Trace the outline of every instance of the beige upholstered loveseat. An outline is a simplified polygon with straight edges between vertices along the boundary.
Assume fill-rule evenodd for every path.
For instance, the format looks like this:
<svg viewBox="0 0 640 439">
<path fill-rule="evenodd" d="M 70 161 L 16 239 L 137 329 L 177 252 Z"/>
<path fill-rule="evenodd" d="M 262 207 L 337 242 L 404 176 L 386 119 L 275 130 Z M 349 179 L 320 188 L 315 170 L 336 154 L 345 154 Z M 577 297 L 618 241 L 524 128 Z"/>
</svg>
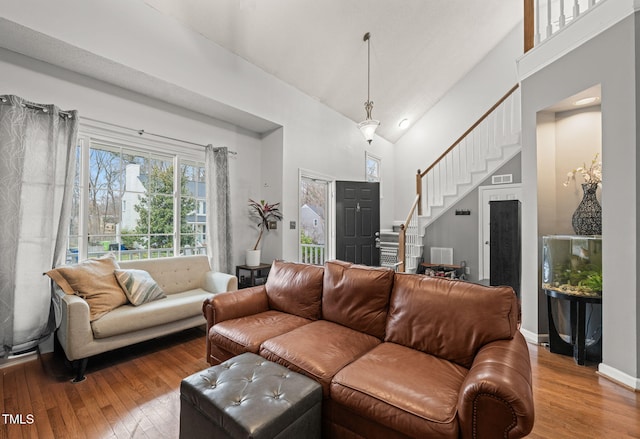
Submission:
<svg viewBox="0 0 640 439">
<path fill-rule="evenodd" d="M 166 297 L 136 306 L 129 303 L 119 306 L 91 322 L 89 304 L 77 294 L 66 294 L 58 289 L 61 305 L 61 323 L 57 331 L 57 337 L 67 357 L 77 369 L 76 382 L 84 379 L 88 357 L 122 347 L 201 325 L 207 323 L 202 314 L 202 305 L 204 300 L 217 293 L 237 290 L 237 278 L 232 275 L 211 271 L 207 256 L 201 255 L 117 262 L 120 268 L 126 270 L 136 269 L 147 271 L 166 295 Z"/>
</svg>

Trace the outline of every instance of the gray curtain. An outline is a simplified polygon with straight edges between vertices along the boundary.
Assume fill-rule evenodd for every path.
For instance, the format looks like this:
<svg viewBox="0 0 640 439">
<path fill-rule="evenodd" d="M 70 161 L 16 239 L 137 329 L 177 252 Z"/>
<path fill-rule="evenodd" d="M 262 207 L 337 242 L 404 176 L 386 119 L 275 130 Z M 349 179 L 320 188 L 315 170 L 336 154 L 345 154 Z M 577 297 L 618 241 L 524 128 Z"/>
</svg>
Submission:
<svg viewBox="0 0 640 439">
<path fill-rule="evenodd" d="M 234 271 L 232 253 L 231 215 L 229 181 L 228 158 L 228 151 L 226 147 L 215 148 L 208 144 L 205 151 L 205 160 L 207 216 L 207 246 L 212 270 L 232 274 Z"/>
<path fill-rule="evenodd" d="M 36 104 L 12 95 L 1 95 L 0 101 L 0 223 L 0 338 L 3 348 L 1 357 L 31 349 L 51 334 L 55 327 L 52 311 L 52 289 L 48 278 L 42 273 L 65 262 L 76 157 L 77 115 L 76 111 L 64 112 L 52 105 Z"/>
</svg>

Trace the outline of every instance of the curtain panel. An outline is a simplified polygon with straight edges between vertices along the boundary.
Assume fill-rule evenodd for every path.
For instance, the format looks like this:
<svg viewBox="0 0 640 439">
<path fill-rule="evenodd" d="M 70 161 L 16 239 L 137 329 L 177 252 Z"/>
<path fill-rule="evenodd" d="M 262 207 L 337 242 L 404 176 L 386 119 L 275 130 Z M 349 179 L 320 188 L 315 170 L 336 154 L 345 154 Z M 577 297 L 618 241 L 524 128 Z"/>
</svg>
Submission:
<svg viewBox="0 0 640 439">
<path fill-rule="evenodd" d="M 1 356 L 29 350 L 48 337 L 56 327 L 52 307 L 52 287 L 50 281 L 42 274 L 51 268 L 65 262 L 71 207 L 73 181 L 75 174 L 77 127 L 77 111 L 60 111 L 56 106 L 33 103 L 12 95 L 1 95 L 0 100 L 0 198 L 0 309 L 0 338 L 3 348 Z"/>
<path fill-rule="evenodd" d="M 207 216 L 207 246 L 212 270 L 231 274 L 234 273 L 232 251 L 231 214 L 229 180 L 228 157 L 228 148 L 224 147 L 216 148 L 209 144 L 205 150 L 205 161 Z"/>
</svg>

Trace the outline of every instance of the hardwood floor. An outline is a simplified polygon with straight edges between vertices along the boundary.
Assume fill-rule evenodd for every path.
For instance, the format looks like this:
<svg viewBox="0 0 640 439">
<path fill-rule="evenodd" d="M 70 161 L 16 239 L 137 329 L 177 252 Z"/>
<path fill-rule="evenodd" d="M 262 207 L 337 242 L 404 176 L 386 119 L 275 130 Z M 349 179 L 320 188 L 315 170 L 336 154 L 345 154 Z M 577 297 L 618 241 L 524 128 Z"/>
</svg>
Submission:
<svg viewBox="0 0 640 439">
<path fill-rule="evenodd" d="M 177 438 L 179 425 L 179 384 L 183 378 L 208 366 L 204 359 L 204 332 L 199 328 L 95 357 L 90 360 L 86 380 L 76 384 L 70 383 L 73 373 L 64 365 L 64 357 L 59 354 L 47 355 L 45 359 L 29 362 L 0 370 L 0 411 L 3 415 L 0 424 L 0 438 L 93 438 Z M 544 347 L 529 345 L 533 368 L 536 421 L 530 438 L 640 438 L 640 394 L 611 382 L 597 375 L 594 366 L 576 366 L 572 358 L 549 353 Z"/>
</svg>

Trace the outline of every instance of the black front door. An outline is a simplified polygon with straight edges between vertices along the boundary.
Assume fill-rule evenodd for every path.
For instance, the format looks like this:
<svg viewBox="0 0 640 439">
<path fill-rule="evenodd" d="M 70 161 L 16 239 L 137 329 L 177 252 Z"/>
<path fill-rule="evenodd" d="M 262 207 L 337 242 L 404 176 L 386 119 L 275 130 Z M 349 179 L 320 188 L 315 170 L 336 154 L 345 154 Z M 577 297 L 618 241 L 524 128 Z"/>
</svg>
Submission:
<svg viewBox="0 0 640 439">
<path fill-rule="evenodd" d="M 379 183 L 340 181 L 336 181 L 336 255 L 337 259 L 364 265 L 375 266 L 380 266 L 379 241 L 380 207 Z"/>
</svg>

